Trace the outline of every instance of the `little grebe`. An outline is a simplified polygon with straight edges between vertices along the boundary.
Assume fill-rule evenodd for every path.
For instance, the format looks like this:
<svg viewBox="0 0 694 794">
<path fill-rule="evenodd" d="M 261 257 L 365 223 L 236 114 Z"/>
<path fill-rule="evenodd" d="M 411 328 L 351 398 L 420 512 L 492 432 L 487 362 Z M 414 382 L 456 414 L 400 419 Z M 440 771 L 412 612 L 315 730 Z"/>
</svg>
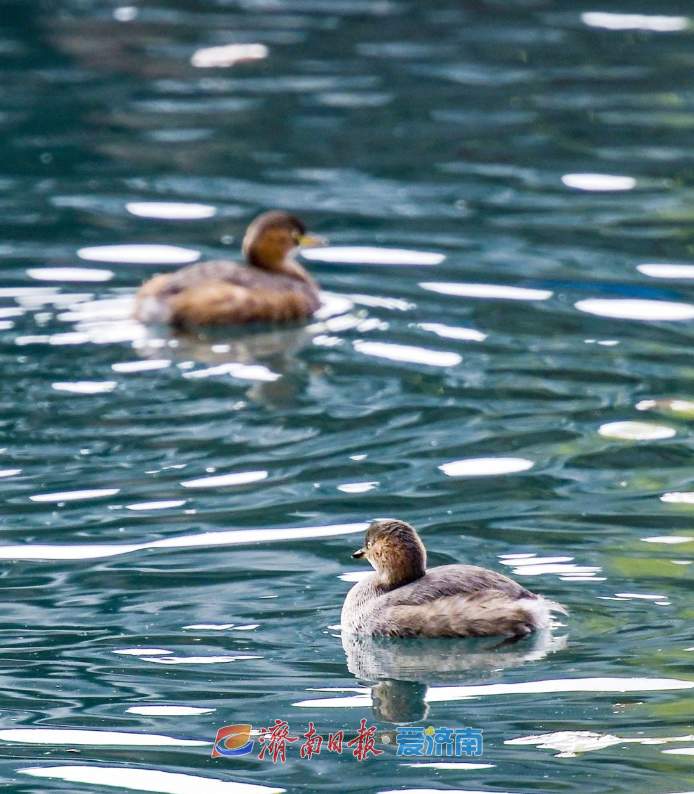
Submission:
<svg viewBox="0 0 694 794">
<path fill-rule="evenodd" d="M 367 530 L 364 547 L 351 555 L 356 558 L 366 557 L 376 571 L 355 585 L 348 593 L 342 609 L 341 624 L 343 632 L 376 636 L 405 637 L 468 637 L 501 635 L 514 638 L 520 638 L 549 625 L 551 611 L 566 613 L 564 607 L 529 591 L 503 574 L 479 567 L 459 564 L 441 566 L 426 571 L 426 550 L 415 529 L 404 521 L 386 519 L 374 521 Z"/>
<path fill-rule="evenodd" d="M 281 211 L 271 211 L 258 216 L 249 226 L 242 243 L 242 250 L 248 264 L 244 266 L 228 260 L 209 261 L 188 266 L 170 274 L 157 275 L 145 282 L 136 295 L 135 318 L 146 323 L 167 323 L 177 327 L 242 324 L 253 322 L 286 322 L 303 319 L 313 314 L 320 305 L 318 285 L 292 255 L 297 247 L 321 244 L 321 239 L 307 235 L 305 226 L 297 217 Z"/>
</svg>

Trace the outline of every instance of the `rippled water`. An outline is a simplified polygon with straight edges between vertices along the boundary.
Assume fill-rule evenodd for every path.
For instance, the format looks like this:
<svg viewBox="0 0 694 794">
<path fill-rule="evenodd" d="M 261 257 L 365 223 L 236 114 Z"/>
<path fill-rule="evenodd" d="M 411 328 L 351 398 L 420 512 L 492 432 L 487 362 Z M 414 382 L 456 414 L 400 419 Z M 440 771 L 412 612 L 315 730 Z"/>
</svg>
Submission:
<svg viewBox="0 0 694 794">
<path fill-rule="evenodd" d="M 307 792 L 682 792 L 694 790 L 692 583 L 694 487 L 692 462 L 694 273 L 692 228 L 693 24 L 687 4 L 558 4 L 543 0 L 415 3 L 409 0 L 144 0 L 133 5 L 65 0 L 42 4 L 4 3 L 0 15 L 0 268 L 0 486 L 2 494 L 2 777 L 10 791 Z M 403 517 L 422 529 L 433 565 L 467 560 L 502 570 L 570 607 L 571 617 L 549 635 L 496 651 L 481 643 L 341 642 L 337 625 L 343 595 L 362 569 L 350 557 L 366 521 L 381 514 Z M 325 290 L 324 308 L 309 326 L 181 339 L 147 331 L 129 319 L 131 294 L 146 275 L 206 256 L 237 255 L 243 229 L 253 214 L 273 206 L 294 210 L 332 244 L 312 252 L 309 264 Z M 281 718 L 300 736 L 312 720 L 319 732 L 353 735 L 362 717 L 375 726 L 382 755 L 359 764 L 348 752 L 301 760 L 296 743 L 283 766 L 249 757 L 210 759 L 216 728 L 237 722 L 261 727 Z M 483 728 L 486 749 L 480 759 L 402 759 L 393 750 L 397 723 Z"/>
</svg>

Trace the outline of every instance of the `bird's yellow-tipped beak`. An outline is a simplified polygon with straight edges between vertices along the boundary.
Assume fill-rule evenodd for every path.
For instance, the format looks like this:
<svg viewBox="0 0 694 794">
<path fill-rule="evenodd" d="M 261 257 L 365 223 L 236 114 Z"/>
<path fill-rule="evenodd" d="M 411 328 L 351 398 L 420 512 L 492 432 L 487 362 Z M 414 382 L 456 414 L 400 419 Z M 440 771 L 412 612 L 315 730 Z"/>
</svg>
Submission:
<svg viewBox="0 0 694 794">
<path fill-rule="evenodd" d="M 308 233 L 301 236 L 298 241 L 298 245 L 303 248 L 316 247 L 323 246 L 327 244 L 327 240 L 320 236 Z"/>
<path fill-rule="evenodd" d="M 363 558 L 366 554 L 366 550 L 365 548 L 361 548 L 352 554 L 352 558 L 357 559 Z"/>
</svg>

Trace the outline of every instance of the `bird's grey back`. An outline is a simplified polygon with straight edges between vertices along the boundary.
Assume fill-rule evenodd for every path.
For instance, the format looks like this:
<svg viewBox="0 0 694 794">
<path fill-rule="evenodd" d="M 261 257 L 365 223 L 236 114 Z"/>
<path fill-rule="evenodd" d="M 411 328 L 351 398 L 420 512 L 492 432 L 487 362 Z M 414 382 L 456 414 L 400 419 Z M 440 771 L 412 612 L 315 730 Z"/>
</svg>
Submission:
<svg viewBox="0 0 694 794">
<path fill-rule="evenodd" d="M 381 602 L 384 606 L 409 605 L 420 605 L 428 603 L 438 598 L 475 593 L 480 591 L 491 590 L 504 593 L 514 599 L 525 598 L 535 598 L 536 596 L 508 577 L 498 572 L 471 565 L 453 564 L 429 569 L 425 575 L 411 583 L 397 588 L 383 594 Z"/>
<path fill-rule="evenodd" d="M 221 281 L 250 289 L 289 292 L 307 292 L 307 285 L 302 281 L 277 273 L 267 273 L 258 268 L 245 266 L 230 260 L 213 260 L 194 264 L 180 269 L 170 275 L 167 285 L 167 292 L 176 293 L 207 281 Z"/>
</svg>

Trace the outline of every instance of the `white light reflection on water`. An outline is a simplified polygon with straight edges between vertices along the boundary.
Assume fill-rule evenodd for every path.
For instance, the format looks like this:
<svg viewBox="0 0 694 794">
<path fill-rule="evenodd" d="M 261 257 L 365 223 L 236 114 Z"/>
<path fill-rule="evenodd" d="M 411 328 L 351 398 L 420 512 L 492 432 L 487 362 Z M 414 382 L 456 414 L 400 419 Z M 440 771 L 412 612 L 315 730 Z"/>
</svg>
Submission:
<svg viewBox="0 0 694 794">
<path fill-rule="evenodd" d="M 419 286 L 423 289 L 447 295 L 472 298 L 529 301 L 538 300 L 546 300 L 552 297 L 553 292 L 549 290 L 536 289 L 496 284 L 470 283 L 420 282 Z"/>
<path fill-rule="evenodd" d="M 683 504 L 690 504 L 694 505 L 694 492 L 670 492 L 663 494 L 660 498 L 661 501 L 666 503 Z"/>
<path fill-rule="evenodd" d="M 268 477 L 268 472 L 264 470 L 240 472 L 198 478 L 181 482 L 182 486 L 189 489 L 234 486 L 249 484 L 263 480 Z"/>
<path fill-rule="evenodd" d="M 53 503 L 71 501 L 81 501 L 107 497 L 119 493 L 120 489 L 116 488 L 111 488 L 107 489 L 98 489 L 58 492 L 32 495 L 28 498 L 34 502 L 44 502 Z"/>
<path fill-rule="evenodd" d="M 344 263 L 404 266 L 434 266 L 441 263 L 445 258 L 443 254 L 402 249 L 392 249 L 373 247 L 330 247 L 326 246 L 302 250 L 302 255 L 306 260 L 330 263 Z"/>
<path fill-rule="evenodd" d="M 501 564 L 511 567 L 515 576 L 533 576 L 553 574 L 559 575 L 563 580 L 596 581 L 596 574 L 602 571 L 599 566 L 583 566 L 573 563 L 573 557 L 567 556 L 545 557 L 538 557 L 534 554 L 529 554 L 521 557 L 514 555 L 500 555 Z"/>
<path fill-rule="evenodd" d="M 400 763 L 401 766 L 416 768 L 427 768 L 447 770 L 472 770 L 494 768 L 495 764 L 463 762 L 416 762 L 412 763 Z"/>
<path fill-rule="evenodd" d="M 195 262 L 200 256 L 200 251 L 171 245 L 159 244 L 120 244 L 88 247 L 81 248 L 77 252 L 78 257 L 85 260 L 114 263 L 135 264 L 185 264 Z"/>
<path fill-rule="evenodd" d="M 354 294 L 350 294 L 348 297 L 354 304 L 368 306 L 366 307 L 381 308 L 397 311 L 409 311 L 416 308 L 415 304 L 402 299 L 391 297 L 374 295 Z"/>
<path fill-rule="evenodd" d="M 474 329 L 461 327 L 450 326 L 438 323 L 419 323 L 418 327 L 425 331 L 433 333 L 440 337 L 466 341 L 482 342 L 486 339 L 488 335 Z"/>
<path fill-rule="evenodd" d="M 370 568 L 369 570 L 367 570 L 348 572 L 343 573 L 338 576 L 339 579 L 346 582 L 357 582 L 362 580 L 366 578 L 371 575 L 372 572 Z"/>
<path fill-rule="evenodd" d="M 686 29 L 690 25 L 688 17 L 679 16 L 652 15 L 617 13 L 595 11 L 581 13 L 581 19 L 587 26 L 615 30 L 644 30 L 656 32 L 674 32 Z"/>
<path fill-rule="evenodd" d="M 615 593 L 615 597 L 621 600 L 635 600 L 660 601 L 667 598 L 665 595 L 655 594 L 631 593 L 624 592 L 620 593 Z"/>
<path fill-rule="evenodd" d="M 451 367 L 462 363 L 462 358 L 459 354 L 452 352 L 431 350 L 413 346 L 360 340 L 356 340 L 353 345 L 355 350 L 363 354 L 395 361 L 441 367 Z"/>
<path fill-rule="evenodd" d="M 158 370 L 167 368 L 171 365 L 172 361 L 168 359 L 151 359 L 147 360 L 124 362 L 119 362 L 112 365 L 112 371 L 126 374 Z"/>
<path fill-rule="evenodd" d="M 492 792 L 488 791 L 455 789 L 446 788 L 445 790 L 441 789 L 426 789 L 419 788 L 415 789 L 407 789 L 387 790 L 379 791 L 378 794 L 441 794 L 442 790 L 449 794 L 509 794 L 509 792 L 497 791 Z"/>
<path fill-rule="evenodd" d="M 135 503 L 124 506 L 129 510 L 133 511 L 150 510 L 158 510 L 174 508 L 182 506 L 186 504 L 186 500 L 170 500 L 166 501 L 158 501 Z"/>
<path fill-rule="evenodd" d="M 227 623 L 225 624 L 195 624 L 187 625 L 182 627 L 183 630 L 197 630 L 202 631 L 206 630 L 221 631 L 230 629 L 234 628 L 235 624 L 231 623 Z"/>
<path fill-rule="evenodd" d="M 287 540 L 294 540 L 327 537 L 365 532 L 369 524 L 365 522 L 298 528 L 236 530 L 186 535 L 138 544 L 24 544 L 0 546 L 0 559 L 27 560 L 66 560 L 93 559 L 116 556 L 146 549 L 171 548 L 189 548 L 223 546 Z"/>
<path fill-rule="evenodd" d="M 668 413 L 672 413 L 676 415 L 681 415 L 687 418 L 694 417 L 694 401 L 685 399 L 678 399 L 644 399 L 636 403 L 635 408 L 640 411 L 659 410 Z"/>
<path fill-rule="evenodd" d="M 57 319 L 63 322 L 75 322 L 77 331 L 82 335 L 81 342 L 89 342 L 97 344 L 109 344 L 123 342 L 131 342 L 135 345 L 146 340 L 151 347 L 154 343 L 146 327 L 132 318 L 134 303 L 133 297 L 129 295 L 124 297 L 95 300 L 84 300 L 77 302 L 73 299 L 68 304 L 68 310 L 58 315 Z M 47 338 L 27 337 L 21 340 L 17 338 L 17 344 L 25 344 L 32 342 L 48 341 L 52 344 L 64 343 L 65 335 L 55 334 Z M 114 366 L 115 372 L 120 370 Z M 161 340 L 162 346 L 166 342 Z M 123 372 L 129 371 L 123 368 Z"/>
<path fill-rule="evenodd" d="M 169 665 L 204 664 L 212 664 L 229 663 L 238 661 L 242 661 L 262 659 L 263 657 L 256 655 L 219 655 L 215 656 L 192 656 L 188 657 L 168 656 L 144 657 L 143 661 L 159 664 Z"/>
<path fill-rule="evenodd" d="M 367 481 L 363 482 L 345 483 L 337 486 L 337 490 L 345 493 L 356 494 L 365 493 L 374 489 L 379 485 L 379 481 Z"/>
<path fill-rule="evenodd" d="M 107 270 L 83 268 L 59 268 L 31 268 L 27 270 L 27 275 L 34 280 L 46 281 L 77 282 L 104 282 L 112 279 L 114 275 L 113 271 Z"/>
<path fill-rule="evenodd" d="M 240 62 L 265 59 L 269 53 L 268 47 L 260 43 L 239 43 L 199 49 L 192 55 L 190 61 L 193 66 L 199 68 L 226 68 L 231 67 Z"/>
<path fill-rule="evenodd" d="M 667 426 L 644 422 L 634 421 L 621 421 L 602 424 L 597 432 L 604 437 L 625 440 L 659 440 L 671 438 L 676 435 L 676 429 Z"/>
<path fill-rule="evenodd" d="M 556 679 L 522 682 L 466 686 L 452 686 L 430 687 L 425 698 L 427 702 L 445 702 L 502 695 L 516 695 L 578 692 L 595 693 L 618 693 L 681 690 L 694 688 L 694 681 L 668 678 L 642 678 L 594 677 L 592 678 Z M 371 705 L 370 690 L 362 688 L 315 688 L 307 691 L 342 693 L 340 692 L 355 692 L 359 694 L 353 696 L 303 700 L 292 705 L 299 707 L 351 708 L 358 707 L 367 707 Z"/>
<path fill-rule="evenodd" d="M 628 176 L 588 173 L 576 173 L 563 175 L 561 180 L 565 186 L 583 191 L 606 192 L 632 190 L 636 185 L 636 180 L 632 177 Z"/>
<path fill-rule="evenodd" d="M 159 219 L 182 220 L 204 219 L 213 217 L 217 212 L 214 206 L 203 204 L 175 202 L 128 202 L 125 207 L 128 212 L 138 217 Z"/>
<path fill-rule="evenodd" d="M 77 381 L 75 382 L 55 382 L 50 385 L 56 391 L 87 396 L 108 393 L 114 391 L 117 387 L 116 381 Z"/>
<path fill-rule="evenodd" d="M 662 321 L 682 321 L 694 318 L 694 305 L 682 303 L 641 299 L 585 299 L 575 303 L 575 308 L 580 311 L 599 316 L 616 319 L 625 319 L 657 322 Z"/>
<path fill-rule="evenodd" d="M 91 784 L 147 792 L 156 792 L 160 794 L 190 794 L 191 790 L 199 794 L 282 794 L 285 789 L 181 773 L 176 773 L 134 766 L 126 767 L 79 765 L 61 765 L 57 766 L 20 768 L 16 772 L 36 777 L 63 780 L 67 782 Z"/>
<path fill-rule="evenodd" d="M 130 706 L 125 712 L 145 716 L 192 716 L 206 714 L 215 712 L 216 708 L 207 708 L 177 705 L 145 705 L 141 706 Z"/>
<path fill-rule="evenodd" d="M 0 741 L 28 744 L 67 745 L 96 746 L 181 746 L 194 747 L 207 746 L 211 743 L 207 741 L 180 739 L 162 735 L 115 731 L 71 729 L 36 728 L 21 728 L 0 730 Z"/>
<path fill-rule="evenodd" d="M 190 379 L 198 379 L 223 375 L 229 375 L 244 380 L 263 382 L 273 382 L 280 379 L 281 375 L 260 364 L 246 364 L 235 362 L 230 362 L 203 369 L 186 372 L 183 377 Z"/>
<path fill-rule="evenodd" d="M 119 6 L 113 10 L 113 18 L 120 22 L 130 22 L 137 18 L 138 14 L 138 9 L 133 6 Z"/>
<path fill-rule="evenodd" d="M 694 265 L 660 264 L 652 264 L 646 263 L 637 266 L 637 270 L 643 274 L 653 278 L 672 279 L 694 279 Z"/>
<path fill-rule="evenodd" d="M 489 458 L 473 458 L 454 461 L 443 464 L 438 467 L 445 475 L 452 477 L 471 477 L 494 476 L 520 472 L 529 470 L 535 465 L 533 461 L 524 458 L 506 457 L 491 457 Z"/>
<path fill-rule="evenodd" d="M 559 750 L 556 757 L 574 757 L 581 753 L 589 752 L 606 748 L 614 745 L 631 743 L 645 745 L 658 745 L 679 742 L 689 742 L 694 741 L 694 736 L 690 735 L 675 737 L 622 737 L 590 731 L 560 731 L 558 732 L 520 737 L 503 741 L 508 745 L 533 745 L 541 749 Z M 687 748 L 667 750 L 663 752 L 681 752 Z"/>
<path fill-rule="evenodd" d="M 0 318 L 16 317 L 23 316 L 26 312 L 25 308 L 17 307 L 7 307 L 3 308 L 0 308 Z"/>
<path fill-rule="evenodd" d="M 38 309 L 45 306 L 53 306 L 57 308 L 73 305 L 78 305 L 83 302 L 93 300 L 93 293 L 80 293 L 58 292 L 57 288 L 51 288 L 44 286 L 17 295 L 16 300 L 21 306 L 30 309 Z"/>
</svg>

